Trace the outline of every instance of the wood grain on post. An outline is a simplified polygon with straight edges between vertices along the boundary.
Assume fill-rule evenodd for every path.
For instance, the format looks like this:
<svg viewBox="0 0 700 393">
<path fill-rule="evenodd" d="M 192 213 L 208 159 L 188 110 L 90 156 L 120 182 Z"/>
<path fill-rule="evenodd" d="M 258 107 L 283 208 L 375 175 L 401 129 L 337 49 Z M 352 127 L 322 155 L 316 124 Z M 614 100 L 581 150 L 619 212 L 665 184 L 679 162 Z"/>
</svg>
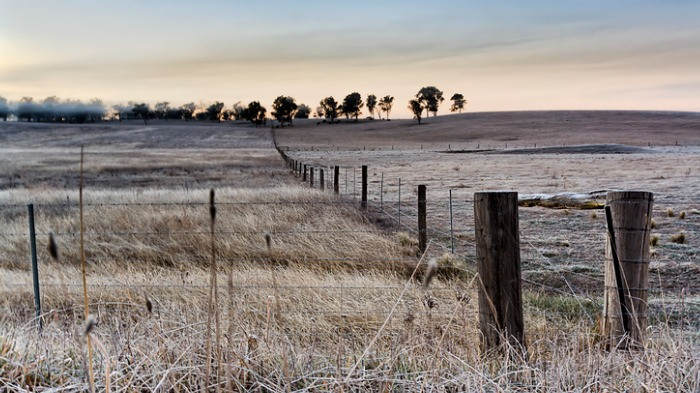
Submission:
<svg viewBox="0 0 700 393">
<path fill-rule="evenodd" d="M 324 170 L 322 167 L 319 171 L 319 182 L 320 190 L 323 191 L 325 190 L 325 183 L 324 174 Z"/>
<path fill-rule="evenodd" d="M 334 178 L 333 182 L 334 186 L 334 192 L 335 194 L 339 194 L 339 167 L 336 165 L 334 168 Z"/>
<path fill-rule="evenodd" d="M 418 185 L 418 237 L 419 249 L 421 253 L 425 253 L 427 246 L 427 222 L 426 199 L 426 185 Z"/>
<path fill-rule="evenodd" d="M 368 175 L 368 169 L 367 165 L 363 165 L 362 168 L 362 186 L 361 203 L 361 207 L 364 209 L 368 208 L 367 207 L 367 197 Z"/>
<path fill-rule="evenodd" d="M 486 352 L 495 349 L 501 349 L 506 342 L 519 349 L 524 343 L 524 326 L 521 287 L 521 277 L 519 239 L 518 196 L 517 192 L 479 192 L 474 194 L 476 256 L 480 283 L 479 288 L 479 320 L 482 337 L 482 350 Z"/>
<path fill-rule="evenodd" d="M 626 306 L 629 332 L 625 333 L 619 296 L 619 290 L 616 281 L 610 237 L 607 237 L 606 244 L 605 278 L 603 332 L 608 348 L 614 347 L 628 349 L 637 349 L 643 347 L 644 335 L 647 325 L 647 309 L 650 251 L 649 245 L 653 202 L 653 193 L 640 191 L 620 191 L 607 193 L 607 204 L 610 208 L 615 236 L 615 244 L 622 277 L 622 292 L 625 296 L 624 302 Z"/>
</svg>

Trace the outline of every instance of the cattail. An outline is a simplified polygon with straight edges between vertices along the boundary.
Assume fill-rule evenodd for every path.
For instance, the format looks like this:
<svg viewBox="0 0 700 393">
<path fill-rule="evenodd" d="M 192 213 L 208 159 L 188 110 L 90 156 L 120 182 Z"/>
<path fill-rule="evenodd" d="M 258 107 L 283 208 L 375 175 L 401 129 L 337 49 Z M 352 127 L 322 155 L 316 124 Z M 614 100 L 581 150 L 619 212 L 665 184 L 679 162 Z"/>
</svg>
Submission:
<svg viewBox="0 0 700 393">
<path fill-rule="evenodd" d="M 214 221 L 216 217 L 215 195 L 215 193 L 214 189 L 210 189 L 210 208 L 209 206 L 211 220 Z"/>
<path fill-rule="evenodd" d="M 59 256 L 58 253 L 58 248 L 54 238 L 53 232 L 49 232 L 48 252 L 54 261 L 58 261 Z"/>
<path fill-rule="evenodd" d="M 268 252 L 272 251 L 271 250 L 271 235 L 269 232 L 265 232 L 264 236 L 265 238 L 266 243 Z"/>
<path fill-rule="evenodd" d="M 151 313 L 152 315 L 153 306 L 152 302 L 146 293 L 145 297 L 146 301 L 146 308 L 150 315 Z"/>
<path fill-rule="evenodd" d="M 95 327 L 97 323 L 93 317 L 91 316 L 90 316 L 87 321 L 84 331 L 84 336 L 86 337 L 92 332 Z"/>
<path fill-rule="evenodd" d="M 423 289 L 427 289 L 430 283 L 436 274 L 437 272 L 437 258 L 433 258 L 429 260 L 427 270 L 424 277 L 423 284 Z"/>
</svg>

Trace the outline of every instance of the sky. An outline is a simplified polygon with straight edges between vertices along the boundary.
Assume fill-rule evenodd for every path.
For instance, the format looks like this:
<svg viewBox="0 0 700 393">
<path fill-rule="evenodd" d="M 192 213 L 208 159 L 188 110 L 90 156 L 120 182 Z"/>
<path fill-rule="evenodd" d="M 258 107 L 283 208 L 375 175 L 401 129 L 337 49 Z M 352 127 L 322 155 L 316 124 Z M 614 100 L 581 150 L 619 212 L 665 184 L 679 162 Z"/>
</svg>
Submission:
<svg viewBox="0 0 700 393">
<path fill-rule="evenodd" d="M 351 92 L 395 96 L 394 116 L 408 117 L 407 103 L 422 86 L 438 86 L 449 100 L 453 93 L 463 93 L 468 102 L 467 111 L 578 109 L 700 110 L 700 0 L 618 0 L 596 1 L 557 0 L 427 1 L 315 1 L 235 1 L 127 0 L 117 1 L 73 0 L 0 0 L 0 95 L 14 101 L 28 95 L 40 100 L 48 96 L 87 100 L 96 96 L 111 104 L 133 101 L 182 103 L 222 101 L 229 107 L 236 102 L 258 100 L 268 108 L 276 96 L 289 95 L 315 109 L 321 99 L 332 94 L 338 101 Z M 438 114 L 450 113 L 446 101 Z"/>
</svg>

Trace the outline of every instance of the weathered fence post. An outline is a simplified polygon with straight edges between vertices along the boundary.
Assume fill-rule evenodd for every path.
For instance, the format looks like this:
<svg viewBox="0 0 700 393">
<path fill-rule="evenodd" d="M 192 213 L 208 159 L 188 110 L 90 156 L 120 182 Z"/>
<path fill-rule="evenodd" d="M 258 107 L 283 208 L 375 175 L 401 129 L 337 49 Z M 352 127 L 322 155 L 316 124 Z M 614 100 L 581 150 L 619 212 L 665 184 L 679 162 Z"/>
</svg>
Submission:
<svg viewBox="0 0 700 393">
<path fill-rule="evenodd" d="M 474 196 L 474 204 L 476 255 L 480 284 L 478 297 L 480 330 L 482 335 L 482 350 L 486 352 L 493 349 L 502 348 L 503 338 L 517 349 L 524 344 L 524 326 L 522 302 L 518 212 L 518 192 L 476 192 Z"/>
<path fill-rule="evenodd" d="M 400 228 L 401 222 L 401 178 L 399 178 L 398 181 L 398 215 L 397 213 L 398 219 L 398 225 Z"/>
<path fill-rule="evenodd" d="M 39 281 L 38 262 L 37 258 L 36 245 L 35 220 L 34 219 L 34 204 L 28 204 L 28 215 L 29 235 L 29 239 L 31 262 L 34 296 L 35 312 L 35 316 L 37 320 L 39 332 L 41 332 L 43 328 L 43 324 L 41 318 L 41 305 Z"/>
<path fill-rule="evenodd" d="M 384 195 L 383 191 L 384 175 L 382 171 L 381 175 L 380 190 L 380 210 L 384 211 L 383 206 L 383 195 Z"/>
<path fill-rule="evenodd" d="M 324 174 L 324 170 L 325 169 L 321 168 L 319 170 L 319 180 L 320 190 L 323 191 L 325 190 L 325 183 Z"/>
<path fill-rule="evenodd" d="M 607 342 L 608 348 L 638 349 L 643 346 L 645 332 L 647 325 L 647 309 L 650 251 L 650 235 L 653 201 L 653 193 L 638 191 L 607 192 L 607 204 L 609 208 L 612 226 L 609 231 L 606 246 L 604 306 L 603 337 Z M 618 269 L 619 277 L 622 287 L 620 288 L 617 282 L 615 261 L 619 262 Z"/>
<path fill-rule="evenodd" d="M 366 209 L 367 207 L 367 197 L 368 175 L 368 170 L 367 165 L 362 165 L 362 184 L 361 205 L 362 209 Z"/>
<path fill-rule="evenodd" d="M 312 165 L 310 168 L 310 187 L 313 188 L 314 184 L 314 168 Z"/>
<path fill-rule="evenodd" d="M 306 182 L 307 180 L 307 164 L 304 164 L 303 167 L 303 179 L 302 177 L 303 182 Z"/>
<path fill-rule="evenodd" d="M 334 192 L 335 194 L 339 194 L 339 173 L 340 175 L 339 167 L 336 165 L 334 168 L 334 178 L 333 182 L 334 186 Z"/>
<path fill-rule="evenodd" d="M 421 253 L 425 252 L 427 247 L 427 227 L 426 196 L 426 185 L 418 185 L 418 239 L 419 249 Z"/>
<path fill-rule="evenodd" d="M 454 243 L 454 239 L 453 218 L 453 210 L 452 195 L 452 191 L 450 188 L 449 193 L 449 204 L 450 226 L 450 231 L 451 249 L 451 253 L 454 254 L 455 250 Z"/>
</svg>

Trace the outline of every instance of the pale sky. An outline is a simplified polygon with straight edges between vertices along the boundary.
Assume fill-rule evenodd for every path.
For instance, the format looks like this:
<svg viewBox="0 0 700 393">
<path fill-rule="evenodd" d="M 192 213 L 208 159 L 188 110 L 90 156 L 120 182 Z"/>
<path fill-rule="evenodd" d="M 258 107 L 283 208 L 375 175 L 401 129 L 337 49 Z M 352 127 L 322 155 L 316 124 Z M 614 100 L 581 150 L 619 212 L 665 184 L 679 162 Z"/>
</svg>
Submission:
<svg viewBox="0 0 700 393">
<path fill-rule="evenodd" d="M 110 104 L 135 100 L 153 103 L 166 100 L 173 103 L 222 101 L 229 107 L 237 101 L 259 100 L 269 108 L 276 95 L 290 95 L 315 109 L 321 99 L 331 94 L 339 101 L 350 92 L 396 96 L 394 115 L 407 118 L 406 102 L 423 86 L 434 85 L 444 91 L 446 98 L 459 91 L 469 100 L 467 111 L 573 109 L 631 109 L 700 111 L 700 0 L 520 1 L 327 1 L 192 1 L 0 0 L 0 95 L 14 101 L 26 95 L 39 100 L 51 95 L 84 100 L 97 96 Z M 449 113 L 446 101 L 439 113 Z"/>
</svg>

